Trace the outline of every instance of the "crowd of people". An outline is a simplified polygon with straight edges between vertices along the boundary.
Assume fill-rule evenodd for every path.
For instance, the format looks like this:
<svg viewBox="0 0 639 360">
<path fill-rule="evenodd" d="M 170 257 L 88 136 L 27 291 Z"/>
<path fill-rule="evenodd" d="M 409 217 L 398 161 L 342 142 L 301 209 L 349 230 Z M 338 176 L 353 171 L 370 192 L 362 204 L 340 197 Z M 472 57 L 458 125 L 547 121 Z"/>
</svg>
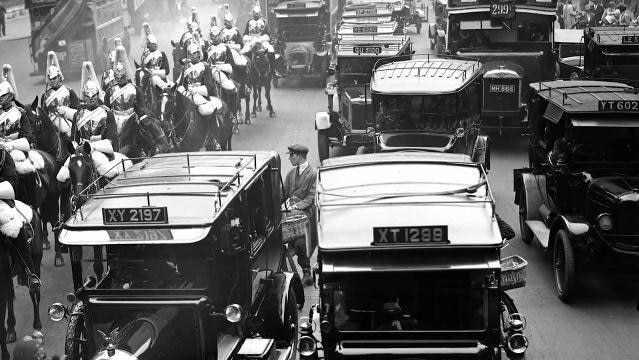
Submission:
<svg viewBox="0 0 639 360">
<path fill-rule="evenodd" d="M 637 26 L 637 19 L 631 8 L 623 2 L 618 3 L 613 0 L 604 5 L 603 0 L 588 0 L 587 4 L 582 1 L 572 0 L 560 0 L 557 4 L 557 18 L 561 29 L 569 29 L 600 26 Z"/>
</svg>

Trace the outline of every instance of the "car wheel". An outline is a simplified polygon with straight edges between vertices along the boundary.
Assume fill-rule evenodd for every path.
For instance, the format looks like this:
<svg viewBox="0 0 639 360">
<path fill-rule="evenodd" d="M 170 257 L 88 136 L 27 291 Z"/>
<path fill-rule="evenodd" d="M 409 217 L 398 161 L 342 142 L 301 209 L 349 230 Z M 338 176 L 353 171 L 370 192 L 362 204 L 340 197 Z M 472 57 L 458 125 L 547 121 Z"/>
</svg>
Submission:
<svg viewBox="0 0 639 360">
<path fill-rule="evenodd" d="M 292 288 L 289 288 L 284 317 L 284 328 L 279 340 L 283 348 L 291 345 L 292 351 L 290 359 L 296 359 L 297 357 L 299 333 L 298 325 L 299 319 L 296 296 Z"/>
<path fill-rule="evenodd" d="M 521 189 L 519 196 L 519 221 L 521 238 L 524 243 L 529 244 L 531 243 L 534 237 L 533 233 L 525 222 L 527 218 L 527 213 L 526 198 L 525 189 Z"/>
<path fill-rule="evenodd" d="M 318 144 L 318 153 L 320 161 L 320 162 L 328 158 L 329 156 L 329 142 L 327 130 L 323 130 L 318 130 L 318 136 L 317 140 Z"/>
<path fill-rule="evenodd" d="M 576 286 L 576 280 L 575 261 L 574 248 L 571 239 L 566 231 L 562 229 L 557 232 L 555 239 L 553 253 L 553 267 L 555 287 L 558 298 L 564 302 L 568 302 L 574 294 Z"/>
<path fill-rule="evenodd" d="M 66 337 L 65 340 L 65 359 L 74 360 L 87 359 L 86 354 L 86 349 L 85 347 L 87 339 L 84 321 L 84 317 L 80 315 L 72 315 L 68 324 Z"/>
</svg>

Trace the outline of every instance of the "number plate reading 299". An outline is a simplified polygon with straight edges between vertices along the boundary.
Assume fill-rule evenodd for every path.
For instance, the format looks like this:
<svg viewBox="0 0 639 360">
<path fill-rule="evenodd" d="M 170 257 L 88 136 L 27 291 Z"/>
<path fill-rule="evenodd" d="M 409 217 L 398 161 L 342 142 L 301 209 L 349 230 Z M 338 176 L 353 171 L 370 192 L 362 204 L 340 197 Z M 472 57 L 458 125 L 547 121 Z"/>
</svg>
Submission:
<svg viewBox="0 0 639 360">
<path fill-rule="evenodd" d="M 515 4 L 511 2 L 491 2 L 490 7 L 490 16 L 494 18 L 510 19 L 514 18 L 515 12 Z"/>
<path fill-rule="evenodd" d="M 374 234 L 374 238 L 373 245 L 391 245 L 430 244 L 434 245 L 439 244 L 450 244 L 447 237 L 448 233 L 448 229 L 446 225 L 439 225 L 437 226 L 425 226 L 403 227 L 377 227 L 373 228 Z"/>
<path fill-rule="evenodd" d="M 104 225 L 138 224 L 164 224 L 168 223 L 167 207 L 141 207 L 137 208 L 102 208 L 103 216 Z"/>
</svg>

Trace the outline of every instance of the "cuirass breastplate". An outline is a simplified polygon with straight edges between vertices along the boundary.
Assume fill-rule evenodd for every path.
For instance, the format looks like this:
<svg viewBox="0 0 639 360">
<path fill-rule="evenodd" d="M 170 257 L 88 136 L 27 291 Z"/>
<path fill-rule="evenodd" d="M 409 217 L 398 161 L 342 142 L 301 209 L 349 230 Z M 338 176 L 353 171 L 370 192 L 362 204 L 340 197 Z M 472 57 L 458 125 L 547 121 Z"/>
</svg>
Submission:
<svg viewBox="0 0 639 360">
<path fill-rule="evenodd" d="M 57 106 L 70 106 L 70 92 L 68 88 L 64 85 L 56 90 L 52 89 L 47 90 L 44 96 L 45 98 L 45 105 L 46 109 L 50 112 L 54 112 Z"/>
<path fill-rule="evenodd" d="M 249 34 L 252 35 L 262 35 L 263 32 L 266 26 L 266 22 L 262 19 L 261 18 L 257 20 L 253 19 L 249 20 Z"/>
<path fill-rule="evenodd" d="M 12 106 L 8 111 L 0 111 L 0 136 L 5 137 L 20 131 L 20 121 L 22 114 L 16 106 Z"/>
<path fill-rule="evenodd" d="M 78 127 L 82 136 L 83 137 L 87 136 L 88 137 L 98 135 L 102 127 L 106 122 L 107 114 L 106 110 L 101 106 L 93 110 L 81 109 L 78 116 Z"/>
<path fill-rule="evenodd" d="M 115 85 L 111 90 L 111 106 L 113 110 L 125 111 L 134 107 L 136 99 L 136 89 L 131 83 L 127 83 L 124 87 L 120 87 L 119 85 Z"/>
</svg>

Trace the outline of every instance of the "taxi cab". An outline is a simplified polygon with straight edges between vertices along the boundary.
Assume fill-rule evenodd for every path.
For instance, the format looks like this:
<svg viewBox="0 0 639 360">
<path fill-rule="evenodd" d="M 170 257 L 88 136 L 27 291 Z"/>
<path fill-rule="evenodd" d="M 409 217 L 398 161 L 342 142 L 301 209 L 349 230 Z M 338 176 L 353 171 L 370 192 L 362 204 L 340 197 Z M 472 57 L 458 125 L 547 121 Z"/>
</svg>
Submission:
<svg viewBox="0 0 639 360">
<path fill-rule="evenodd" d="M 75 281 L 87 271 L 77 253 L 82 246 L 106 247 L 108 273 L 100 280 L 90 277 L 83 283 L 75 283 L 76 292 L 68 295 L 69 306 L 58 303 L 52 305 L 48 312 L 53 321 L 69 319 L 64 350 L 67 359 L 132 359 L 294 359 L 297 349 L 297 310 L 304 302 L 303 289 L 298 275 L 280 270 L 283 254 L 280 207 L 282 202 L 281 165 L 277 152 L 257 152 L 175 153 L 143 159 L 96 192 L 79 194 L 89 198 L 62 227 L 60 242 L 70 247 Z"/>
<path fill-rule="evenodd" d="M 628 80 L 635 86 L 639 81 L 639 51 L 639 29 L 635 27 L 598 27 L 584 29 L 584 70 L 585 76 L 591 79 L 607 79 Z"/>
<path fill-rule="evenodd" d="M 312 308 L 308 324 L 318 324 L 319 334 L 300 337 L 300 358 L 353 359 L 499 359 L 503 350 L 514 359 L 524 356 L 528 342 L 523 333 L 524 321 L 503 286 L 500 250 L 504 245 L 495 216 L 495 204 L 484 168 L 463 154 L 386 153 L 348 156 L 327 159 L 319 169 L 316 196 L 319 244 L 317 269 L 320 303 Z M 301 325 L 299 329 L 306 329 L 314 325 Z"/>
</svg>

